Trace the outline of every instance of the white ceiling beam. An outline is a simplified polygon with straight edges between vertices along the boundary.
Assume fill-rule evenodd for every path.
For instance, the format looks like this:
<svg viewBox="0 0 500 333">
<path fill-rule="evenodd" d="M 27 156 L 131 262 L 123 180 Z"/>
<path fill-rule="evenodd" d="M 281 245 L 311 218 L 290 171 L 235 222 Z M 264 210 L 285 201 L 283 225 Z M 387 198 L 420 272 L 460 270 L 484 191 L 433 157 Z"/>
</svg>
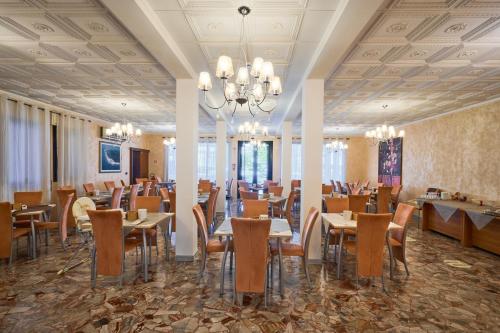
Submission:
<svg viewBox="0 0 500 333">
<path fill-rule="evenodd" d="M 336 67 L 340 64 L 360 35 L 377 14 L 380 9 L 385 7 L 387 0 L 340 0 L 334 14 L 331 19 L 303 75 L 292 96 L 280 123 L 286 119 L 291 120 L 295 119 L 301 112 L 299 99 L 303 83 L 307 78 L 327 79 Z"/>
</svg>

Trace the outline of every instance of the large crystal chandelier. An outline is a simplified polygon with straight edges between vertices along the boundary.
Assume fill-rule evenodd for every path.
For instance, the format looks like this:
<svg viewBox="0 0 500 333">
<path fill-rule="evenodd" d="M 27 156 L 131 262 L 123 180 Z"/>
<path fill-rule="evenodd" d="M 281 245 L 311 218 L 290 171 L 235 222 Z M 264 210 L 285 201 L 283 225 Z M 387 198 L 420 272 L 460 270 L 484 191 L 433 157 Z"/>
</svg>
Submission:
<svg viewBox="0 0 500 333">
<path fill-rule="evenodd" d="M 212 88 L 211 78 L 209 72 L 201 72 L 199 76 L 198 88 L 203 91 L 205 103 L 210 109 L 221 109 L 227 104 L 232 110 L 231 116 L 233 117 L 239 104 L 241 108 L 246 107 L 253 118 L 259 110 L 260 111 L 270 114 L 275 108 L 265 109 L 262 105 L 270 93 L 276 97 L 282 93 L 281 81 L 279 77 L 274 75 L 274 69 L 272 63 L 260 57 L 255 57 L 252 64 L 247 61 L 248 47 L 245 31 L 245 18 L 251 11 L 249 7 L 245 6 L 240 6 L 237 11 L 242 15 L 241 31 L 240 34 L 240 46 L 244 62 L 238 70 L 235 82 L 229 82 L 229 80 L 234 74 L 232 59 L 229 56 L 221 55 L 218 60 L 215 76 L 222 81 L 224 102 L 219 106 L 212 106 L 207 103 L 206 98 L 206 92 Z"/>
<path fill-rule="evenodd" d="M 256 135 L 267 136 L 268 134 L 268 126 L 261 127 L 257 121 L 250 122 L 246 121 L 244 124 L 239 126 L 238 131 L 241 139 L 245 141 L 249 141 L 253 145 L 261 146 L 262 141 L 256 138 Z"/>
<path fill-rule="evenodd" d="M 336 139 L 334 140 L 329 142 L 325 145 L 328 150 L 338 151 L 339 150 L 347 150 L 348 148 L 348 144 L 345 142 L 341 140 Z"/>
<path fill-rule="evenodd" d="M 106 128 L 104 133 L 106 138 L 111 140 L 125 142 L 131 142 L 134 137 L 138 137 L 142 135 L 141 129 L 134 129 L 132 123 L 121 123 L 117 122 L 110 128 Z M 125 108 L 127 104 L 122 102 L 121 105 Z"/>
<path fill-rule="evenodd" d="M 383 143 L 387 142 L 392 139 L 396 138 L 400 138 L 404 137 L 405 133 L 405 131 L 404 130 L 400 130 L 398 134 L 396 136 L 396 131 L 394 127 L 395 126 L 388 126 L 384 124 L 385 125 L 378 127 L 374 130 L 367 131 L 365 134 L 365 137 L 371 139 L 373 145 L 375 145 L 379 143 Z"/>
</svg>

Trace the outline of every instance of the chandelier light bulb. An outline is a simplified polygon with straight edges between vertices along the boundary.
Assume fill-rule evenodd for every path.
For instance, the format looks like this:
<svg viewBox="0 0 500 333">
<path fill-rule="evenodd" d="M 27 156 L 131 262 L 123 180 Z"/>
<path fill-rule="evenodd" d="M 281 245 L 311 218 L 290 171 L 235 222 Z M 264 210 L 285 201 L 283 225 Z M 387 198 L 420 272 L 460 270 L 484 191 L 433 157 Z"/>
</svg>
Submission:
<svg viewBox="0 0 500 333">
<path fill-rule="evenodd" d="M 225 92 L 226 98 L 230 101 L 232 101 L 236 99 L 236 87 L 234 83 L 228 83 L 226 87 Z"/>
<path fill-rule="evenodd" d="M 281 94 L 282 93 L 282 89 L 280 77 L 276 76 L 275 75 L 271 81 L 270 88 L 270 92 L 274 95 L 276 96 Z"/>
<path fill-rule="evenodd" d="M 141 129 L 137 129 L 136 132 L 136 136 L 141 136 L 142 134 L 142 130 Z"/>
<path fill-rule="evenodd" d="M 262 86 L 260 83 L 256 83 L 253 87 L 253 92 L 254 98 L 257 103 L 259 103 L 263 100 L 264 96 L 264 94 Z"/>
<path fill-rule="evenodd" d="M 264 62 L 262 66 L 262 72 L 260 76 L 261 81 L 265 83 L 270 83 L 274 76 L 274 72 L 273 65 L 271 62 Z"/>
<path fill-rule="evenodd" d="M 240 85 L 241 86 L 245 86 L 249 84 L 249 75 L 248 68 L 245 66 L 239 68 L 238 73 L 236 80 L 236 83 Z"/>
<path fill-rule="evenodd" d="M 381 129 L 383 133 L 384 131 L 384 133 L 387 132 L 388 128 L 387 129 L 387 125 L 384 124 L 384 126 L 383 124 Z"/>
<path fill-rule="evenodd" d="M 251 74 L 254 78 L 258 78 L 260 77 L 264 61 L 263 58 L 259 57 L 256 57 L 253 62 L 253 64 L 251 70 Z"/>
<path fill-rule="evenodd" d="M 405 136 L 405 131 L 404 130 L 400 130 L 398 136 L 398 137 L 402 137 L 401 138 Z"/>
<path fill-rule="evenodd" d="M 221 79 L 228 79 L 234 75 L 234 72 L 231 58 L 228 56 L 223 55 L 219 57 L 217 64 L 216 72 L 216 76 Z"/>
<path fill-rule="evenodd" d="M 211 75 L 207 72 L 200 72 L 198 84 L 198 88 L 203 91 L 207 91 L 211 89 L 212 88 L 212 84 L 210 76 Z"/>
<path fill-rule="evenodd" d="M 106 136 L 111 136 L 112 134 L 112 129 L 110 128 L 106 128 L 105 132 Z"/>
</svg>

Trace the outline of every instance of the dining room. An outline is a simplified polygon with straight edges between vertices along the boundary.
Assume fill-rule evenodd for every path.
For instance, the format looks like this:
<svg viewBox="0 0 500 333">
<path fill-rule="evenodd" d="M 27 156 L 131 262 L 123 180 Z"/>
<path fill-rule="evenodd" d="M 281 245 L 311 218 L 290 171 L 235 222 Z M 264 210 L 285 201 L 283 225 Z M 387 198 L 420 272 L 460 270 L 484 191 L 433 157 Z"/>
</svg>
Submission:
<svg viewBox="0 0 500 333">
<path fill-rule="evenodd" d="M 0 1 L 0 332 L 498 332 L 500 325 L 500 73 L 500 1 L 349 0 L 223 1 L 191 0 Z"/>
</svg>

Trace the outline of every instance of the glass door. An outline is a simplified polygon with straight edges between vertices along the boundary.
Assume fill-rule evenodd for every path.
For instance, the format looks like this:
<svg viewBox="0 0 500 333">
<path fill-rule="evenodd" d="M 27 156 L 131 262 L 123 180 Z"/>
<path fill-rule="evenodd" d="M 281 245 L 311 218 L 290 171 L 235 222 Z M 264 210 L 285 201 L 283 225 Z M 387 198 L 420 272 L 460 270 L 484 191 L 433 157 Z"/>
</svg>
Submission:
<svg viewBox="0 0 500 333">
<path fill-rule="evenodd" d="M 265 180 L 269 180 L 272 179 L 272 159 L 273 141 L 264 141 L 259 145 L 254 145 L 247 141 L 238 141 L 238 180 L 244 180 L 251 184 L 263 184 Z"/>
</svg>

